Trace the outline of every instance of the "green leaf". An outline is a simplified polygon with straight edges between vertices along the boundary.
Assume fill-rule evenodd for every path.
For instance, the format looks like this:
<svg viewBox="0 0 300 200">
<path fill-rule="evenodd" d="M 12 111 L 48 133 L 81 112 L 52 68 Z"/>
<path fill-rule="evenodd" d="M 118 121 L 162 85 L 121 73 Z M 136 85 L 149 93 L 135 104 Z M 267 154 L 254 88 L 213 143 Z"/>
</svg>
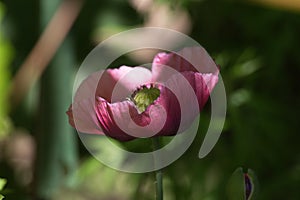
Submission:
<svg viewBox="0 0 300 200">
<path fill-rule="evenodd" d="M 6 185 L 7 181 L 6 179 L 0 178 L 0 191 L 3 190 L 4 186 Z"/>
</svg>

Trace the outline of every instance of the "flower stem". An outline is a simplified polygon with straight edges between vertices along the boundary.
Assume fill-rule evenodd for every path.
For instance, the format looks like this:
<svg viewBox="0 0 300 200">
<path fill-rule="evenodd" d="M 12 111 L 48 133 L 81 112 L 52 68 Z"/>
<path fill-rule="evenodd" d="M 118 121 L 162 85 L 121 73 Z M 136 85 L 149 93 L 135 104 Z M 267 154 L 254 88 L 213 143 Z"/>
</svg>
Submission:
<svg viewBox="0 0 300 200">
<path fill-rule="evenodd" d="M 156 200 L 163 200 L 163 181 L 162 172 L 163 171 L 159 170 L 157 171 L 156 172 Z"/>
<path fill-rule="evenodd" d="M 160 169 L 155 172 L 156 174 L 156 180 L 155 184 L 156 190 L 156 200 L 163 200 L 163 181 L 162 170 Z M 159 149 L 160 148 L 160 144 L 159 137 L 154 137 L 153 140 L 153 149 L 154 151 Z M 158 160 L 159 162 L 159 159 Z"/>
</svg>

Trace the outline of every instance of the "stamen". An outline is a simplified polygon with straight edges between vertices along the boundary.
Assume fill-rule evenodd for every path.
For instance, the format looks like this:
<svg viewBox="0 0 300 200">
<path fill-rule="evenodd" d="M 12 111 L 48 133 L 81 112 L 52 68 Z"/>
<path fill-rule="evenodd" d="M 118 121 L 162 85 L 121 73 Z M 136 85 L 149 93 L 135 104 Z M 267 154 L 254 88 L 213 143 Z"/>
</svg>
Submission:
<svg viewBox="0 0 300 200">
<path fill-rule="evenodd" d="M 160 91 L 156 86 L 155 88 L 153 83 L 150 84 L 146 85 L 144 85 L 136 90 L 132 95 L 132 97 L 133 101 L 140 113 L 144 112 L 148 107 L 150 105 L 160 96 Z"/>
</svg>

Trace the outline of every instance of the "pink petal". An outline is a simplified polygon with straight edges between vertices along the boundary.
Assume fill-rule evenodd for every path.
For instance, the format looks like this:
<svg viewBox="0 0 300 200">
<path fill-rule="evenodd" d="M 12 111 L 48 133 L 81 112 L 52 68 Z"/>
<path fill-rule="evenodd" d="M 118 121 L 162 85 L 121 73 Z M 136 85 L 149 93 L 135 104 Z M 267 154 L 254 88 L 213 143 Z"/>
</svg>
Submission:
<svg viewBox="0 0 300 200">
<path fill-rule="evenodd" d="M 134 104 L 130 101 L 126 101 L 114 103 L 110 103 L 101 98 L 98 98 L 97 109 L 97 116 L 103 130 L 106 135 L 121 141 L 127 141 L 136 138 L 141 138 L 154 136 L 156 134 L 163 128 L 163 122 L 162 118 L 167 115 L 164 112 L 164 111 L 160 105 L 155 105 L 153 106 L 145 112 L 139 114 Z"/>
<path fill-rule="evenodd" d="M 78 131 L 83 133 L 100 134 L 104 134 L 100 125 L 98 119 L 96 115 L 94 103 L 95 103 L 93 99 L 89 98 L 76 103 L 72 104 L 67 112 L 67 114 L 69 118 L 69 123 Z"/>
<path fill-rule="evenodd" d="M 164 117 L 159 113 L 153 116 L 163 122 L 163 126 L 161 130 L 155 135 L 160 136 L 168 136 L 177 134 L 179 127 L 181 119 L 181 112 L 180 105 L 177 98 L 173 92 L 169 88 L 175 89 L 173 88 L 168 86 L 169 83 L 165 83 L 164 85 L 160 85 L 159 87 L 160 91 L 160 95 L 153 105 L 150 105 L 146 111 L 147 114 L 149 108 L 150 111 L 152 109 L 151 108 L 157 105 L 160 105 L 166 114 L 166 117 Z"/>
<path fill-rule="evenodd" d="M 183 72 L 182 75 L 186 78 L 193 89 L 197 97 L 199 108 L 201 111 L 202 109 L 206 103 L 214 87 L 218 81 L 218 75 L 214 74 L 205 74 L 190 72 Z"/>
<path fill-rule="evenodd" d="M 100 134 L 104 134 L 101 128 L 96 115 L 95 110 L 95 92 L 97 88 L 97 84 L 99 80 L 103 73 L 103 71 L 99 71 L 92 74 L 87 77 L 81 84 L 77 90 L 72 104 L 67 112 L 69 119 L 69 123 L 76 129 L 80 132 L 85 133 Z"/>
<path fill-rule="evenodd" d="M 119 101 L 117 100 L 123 101 L 127 97 L 132 94 L 135 89 L 141 84 L 145 83 L 151 79 L 151 73 L 148 69 L 141 67 L 135 67 L 135 68 L 123 66 L 118 69 L 108 69 L 110 70 L 96 72 L 90 75 L 82 82 L 77 91 L 74 98 L 73 103 L 67 113 L 69 117 L 69 121 L 71 125 L 81 132 L 87 133 L 98 134 L 104 134 L 98 120 L 98 118 L 96 115 L 95 99 L 100 96 L 104 99 Z"/>
<path fill-rule="evenodd" d="M 95 97 L 99 96 L 105 99 L 110 102 L 115 102 L 119 101 L 124 100 L 130 95 L 131 95 L 136 88 L 141 85 L 150 82 L 152 74 L 149 70 L 143 67 L 131 67 L 123 66 L 117 69 L 111 69 L 99 71 L 92 74 L 87 77 L 81 84 L 78 89 L 76 93 L 76 97 L 74 100 L 74 102 L 80 101 L 89 97 Z"/>
<path fill-rule="evenodd" d="M 161 70 L 164 74 L 164 76 L 160 76 L 159 83 L 163 85 L 159 99 L 157 100 L 157 104 L 161 104 L 166 109 L 167 115 L 167 121 L 164 128 L 162 132 L 166 132 L 168 136 L 172 131 L 176 135 L 176 128 L 179 129 L 178 132 L 181 132 L 188 128 L 196 117 L 198 116 L 200 110 L 203 108 L 209 97 L 211 92 L 218 80 L 218 74 L 206 74 L 196 73 L 191 71 L 187 71 L 179 73 L 172 68 L 165 66 L 161 66 Z M 164 93 L 164 90 L 169 91 Z"/>
<path fill-rule="evenodd" d="M 176 53 L 160 53 L 156 55 L 153 61 L 152 69 L 152 73 L 153 75 L 152 80 L 154 81 L 158 79 L 162 76 L 164 76 L 164 72 L 162 67 L 163 65 L 168 66 L 180 72 L 190 71 L 204 73 L 208 73 L 217 74 L 219 70 L 218 69 L 217 65 L 215 63 L 203 47 L 189 47 L 185 48 L 180 51 Z"/>
<path fill-rule="evenodd" d="M 116 102 L 124 100 L 130 95 L 131 95 L 136 88 L 141 85 L 150 82 L 152 74 L 149 70 L 143 67 L 132 67 L 122 66 L 117 69 L 109 69 L 104 72 L 98 84 L 96 96 L 99 96 L 105 99 L 109 102 Z"/>
<path fill-rule="evenodd" d="M 116 123 L 114 119 L 116 108 L 121 110 L 118 111 L 122 112 L 122 108 L 127 106 L 129 105 L 125 102 L 114 103 L 114 104 L 113 108 L 110 103 L 109 103 L 105 100 L 101 98 L 97 98 L 97 107 L 95 111 L 96 114 L 97 112 L 97 117 L 105 134 L 106 135 L 121 141 L 127 141 L 135 138 L 127 134 L 121 129 L 119 127 Z M 119 116 L 121 116 L 120 113 Z"/>
<path fill-rule="evenodd" d="M 167 132 L 169 136 L 171 131 L 173 135 L 179 133 L 187 129 L 191 124 L 199 113 L 199 108 L 197 98 L 194 91 L 193 85 L 190 84 L 190 80 L 186 79 L 186 77 L 181 73 L 176 72 L 171 74 L 167 80 L 163 82 L 164 86 L 169 91 L 165 96 L 163 91 L 162 94 L 159 98 L 158 103 L 164 105 L 168 114 L 167 122 L 162 132 Z"/>
<path fill-rule="evenodd" d="M 177 93 L 176 97 L 181 99 L 180 103 L 181 111 L 185 110 L 185 112 L 181 114 L 181 119 L 182 125 L 179 131 L 183 130 L 190 125 L 191 121 L 199 114 L 199 112 L 204 106 L 218 80 L 218 76 L 219 70 L 216 64 L 208 54 L 204 48 L 200 47 L 191 47 L 189 48 L 185 48 L 177 53 L 159 53 L 154 59 L 152 68 L 153 80 L 154 81 L 162 83 L 170 83 L 167 85 L 173 87 Z M 197 105 L 198 110 L 194 107 Z M 196 99 L 197 102 L 193 101 Z"/>
</svg>

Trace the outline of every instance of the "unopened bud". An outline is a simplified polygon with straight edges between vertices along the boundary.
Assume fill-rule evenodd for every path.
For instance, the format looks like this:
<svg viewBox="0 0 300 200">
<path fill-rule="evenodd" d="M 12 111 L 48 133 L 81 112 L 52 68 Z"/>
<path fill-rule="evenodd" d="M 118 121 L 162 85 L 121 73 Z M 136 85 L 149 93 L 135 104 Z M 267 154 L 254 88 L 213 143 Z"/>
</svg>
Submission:
<svg viewBox="0 0 300 200">
<path fill-rule="evenodd" d="M 234 171 L 228 183 L 227 189 L 227 193 L 229 200 L 252 200 L 256 199 L 258 188 L 258 184 L 256 176 L 253 171 L 254 170 L 248 169 L 248 171 L 244 173 L 242 168 L 239 168 Z"/>
</svg>

